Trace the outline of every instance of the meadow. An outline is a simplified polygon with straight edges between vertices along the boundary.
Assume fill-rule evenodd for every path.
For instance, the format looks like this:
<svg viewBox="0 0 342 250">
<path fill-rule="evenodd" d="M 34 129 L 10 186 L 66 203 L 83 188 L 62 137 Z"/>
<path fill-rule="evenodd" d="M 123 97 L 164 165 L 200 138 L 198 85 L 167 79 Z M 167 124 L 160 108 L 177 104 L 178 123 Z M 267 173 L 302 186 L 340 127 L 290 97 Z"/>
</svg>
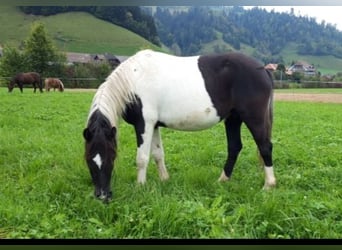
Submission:
<svg viewBox="0 0 342 250">
<path fill-rule="evenodd" d="M 56 238 L 60 239 L 127 238 L 235 238 L 250 239 L 273 238 L 332 238 L 337 239 L 342 237 L 342 105 L 304 102 L 275 102 L 273 138 L 274 148 L 274 164 L 278 187 L 269 191 L 263 191 L 264 174 L 260 167 L 255 145 L 248 130 L 243 126 L 242 137 L 244 145 L 230 181 L 225 183 L 217 182 L 226 158 L 226 144 L 223 123 L 203 132 L 178 132 L 162 128 L 162 134 L 170 180 L 166 182 L 160 182 L 154 162 L 149 163 L 146 186 L 136 184 L 136 169 L 135 164 L 136 142 L 133 128 L 121 121 L 119 129 L 119 154 L 112 179 L 113 199 L 108 205 L 94 198 L 92 185 L 87 167 L 83 158 L 84 146 L 82 134 L 89 108 L 94 92 L 72 92 L 67 90 L 63 93 L 55 92 L 34 94 L 31 89 L 25 89 L 22 95 L 16 87 L 10 95 L 5 87 L 0 89 L 0 238 Z"/>
</svg>

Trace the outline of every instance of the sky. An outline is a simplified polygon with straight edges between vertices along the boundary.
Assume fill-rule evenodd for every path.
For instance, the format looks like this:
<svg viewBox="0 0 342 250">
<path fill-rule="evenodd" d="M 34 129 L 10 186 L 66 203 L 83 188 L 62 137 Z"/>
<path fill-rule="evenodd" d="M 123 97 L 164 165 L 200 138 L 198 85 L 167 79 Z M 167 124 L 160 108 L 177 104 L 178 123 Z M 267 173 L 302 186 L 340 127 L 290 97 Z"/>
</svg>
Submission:
<svg viewBox="0 0 342 250">
<path fill-rule="evenodd" d="M 317 22 L 319 23 L 323 20 L 325 20 L 325 23 L 329 23 L 333 25 L 335 25 L 338 30 L 342 31 L 342 6 L 257 6 L 260 8 L 264 8 L 268 11 L 271 11 L 273 8 L 275 12 L 285 12 L 290 13 L 292 7 L 293 9 L 294 7 L 294 14 L 297 16 L 301 15 L 302 16 L 315 17 Z M 244 6 L 247 8 L 251 8 L 254 6 Z"/>
</svg>

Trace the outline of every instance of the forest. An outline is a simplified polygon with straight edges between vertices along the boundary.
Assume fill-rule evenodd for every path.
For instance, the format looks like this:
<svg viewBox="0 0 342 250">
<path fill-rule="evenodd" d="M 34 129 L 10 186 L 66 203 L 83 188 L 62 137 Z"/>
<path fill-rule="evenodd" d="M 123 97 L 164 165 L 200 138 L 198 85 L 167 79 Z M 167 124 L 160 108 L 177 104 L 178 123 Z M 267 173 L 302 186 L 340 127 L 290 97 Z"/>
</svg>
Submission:
<svg viewBox="0 0 342 250">
<path fill-rule="evenodd" d="M 174 53 L 182 55 L 191 55 L 196 54 L 208 43 L 220 38 L 235 50 L 239 50 L 243 44 L 254 48 L 253 55 L 261 59 L 266 63 L 274 61 L 282 62 L 281 53 L 282 49 L 290 42 L 294 43 L 298 54 L 319 56 L 326 55 L 332 55 L 338 58 L 342 58 L 342 32 L 338 31 L 335 26 L 324 21 L 317 23 L 315 18 L 306 16 L 295 16 L 293 12 L 289 13 L 268 12 L 260 8 L 254 8 L 247 10 L 242 7 L 218 7 L 200 6 L 179 8 L 175 7 L 143 7 L 131 6 L 127 7 L 111 6 L 79 6 L 75 7 L 71 6 L 66 7 L 60 6 L 27 6 L 19 8 L 27 14 L 48 15 L 70 11 L 85 11 L 99 18 L 124 27 L 138 34 L 157 45 L 164 45 L 171 49 Z"/>
<path fill-rule="evenodd" d="M 254 47 L 261 57 L 273 57 L 278 55 L 287 43 L 292 42 L 297 43 L 297 53 L 304 55 L 332 55 L 338 58 L 342 58 L 342 48 L 340 45 L 342 41 L 342 32 L 338 31 L 335 26 L 324 22 L 318 24 L 315 18 L 304 16 L 296 16 L 292 13 L 287 13 L 267 12 L 266 10 L 258 8 L 247 10 L 241 7 L 222 8 L 198 7 L 192 7 L 182 11 L 173 11 L 168 8 L 158 7 L 154 15 L 160 40 L 165 44 L 170 47 L 177 45 L 181 48 L 182 54 L 187 55 L 195 53 L 207 42 L 214 40 L 218 38 L 218 34 L 222 34 L 223 40 L 231 45 L 234 49 L 239 50 L 242 43 Z"/>
</svg>

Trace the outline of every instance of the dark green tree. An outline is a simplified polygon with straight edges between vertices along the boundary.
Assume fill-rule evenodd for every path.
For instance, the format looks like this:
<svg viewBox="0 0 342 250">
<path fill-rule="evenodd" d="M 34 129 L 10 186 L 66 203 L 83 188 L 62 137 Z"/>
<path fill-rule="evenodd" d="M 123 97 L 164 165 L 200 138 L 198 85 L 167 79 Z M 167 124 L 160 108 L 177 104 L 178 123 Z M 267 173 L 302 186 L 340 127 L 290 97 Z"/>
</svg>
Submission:
<svg viewBox="0 0 342 250">
<path fill-rule="evenodd" d="M 66 58 L 61 54 L 58 51 L 53 44 L 51 38 L 47 34 L 45 28 L 43 24 L 39 22 L 36 22 L 32 25 L 30 33 L 28 37 L 25 41 L 24 56 L 29 67 L 30 67 L 30 71 L 35 71 L 41 74 L 45 75 L 49 75 L 53 67 L 51 66 L 56 66 L 61 65 L 65 62 Z"/>
<path fill-rule="evenodd" d="M 22 53 L 18 50 L 12 47 L 6 46 L 5 45 L 3 52 L 3 56 L 1 57 L 0 64 L 0 75 L 3 77 L 11 77 L 20 72 L 26 71 L 26 60 Z"/>
</svg>

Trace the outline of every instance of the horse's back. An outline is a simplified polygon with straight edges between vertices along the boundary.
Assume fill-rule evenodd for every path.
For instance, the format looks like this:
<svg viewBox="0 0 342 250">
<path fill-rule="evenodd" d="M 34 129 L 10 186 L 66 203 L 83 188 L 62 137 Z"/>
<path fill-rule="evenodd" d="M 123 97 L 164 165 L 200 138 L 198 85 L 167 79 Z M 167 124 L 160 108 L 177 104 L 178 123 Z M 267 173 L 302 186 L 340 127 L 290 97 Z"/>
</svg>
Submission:
<svg viewBox="0 0 342 250">
<path fill-rule="evenodd" d="M 137 76 L 136 81 L 136 89 L 138 93 L 159 102 L 161 106 L 165 105 L 168 110 L 171 104 L 178 104 L 187 109 L 195 108 L 202 109 L 205 105 L 205 110 L 211 101 L 220 108 L 228 110 L 237 102 L 239 104 L 242 99 L 248 100 L 257 99 L 261 96 L 269 96 L 272 90 L 273 81 L 264 68 L 262 64 L 253 58 L 237 52 L 225 53 L 227 54 L 184 57 L 180 57 L 169 55 L 163 53 L 146 50 L 138 53 L 135 62 L 134 71 Z"/>
</svg>

